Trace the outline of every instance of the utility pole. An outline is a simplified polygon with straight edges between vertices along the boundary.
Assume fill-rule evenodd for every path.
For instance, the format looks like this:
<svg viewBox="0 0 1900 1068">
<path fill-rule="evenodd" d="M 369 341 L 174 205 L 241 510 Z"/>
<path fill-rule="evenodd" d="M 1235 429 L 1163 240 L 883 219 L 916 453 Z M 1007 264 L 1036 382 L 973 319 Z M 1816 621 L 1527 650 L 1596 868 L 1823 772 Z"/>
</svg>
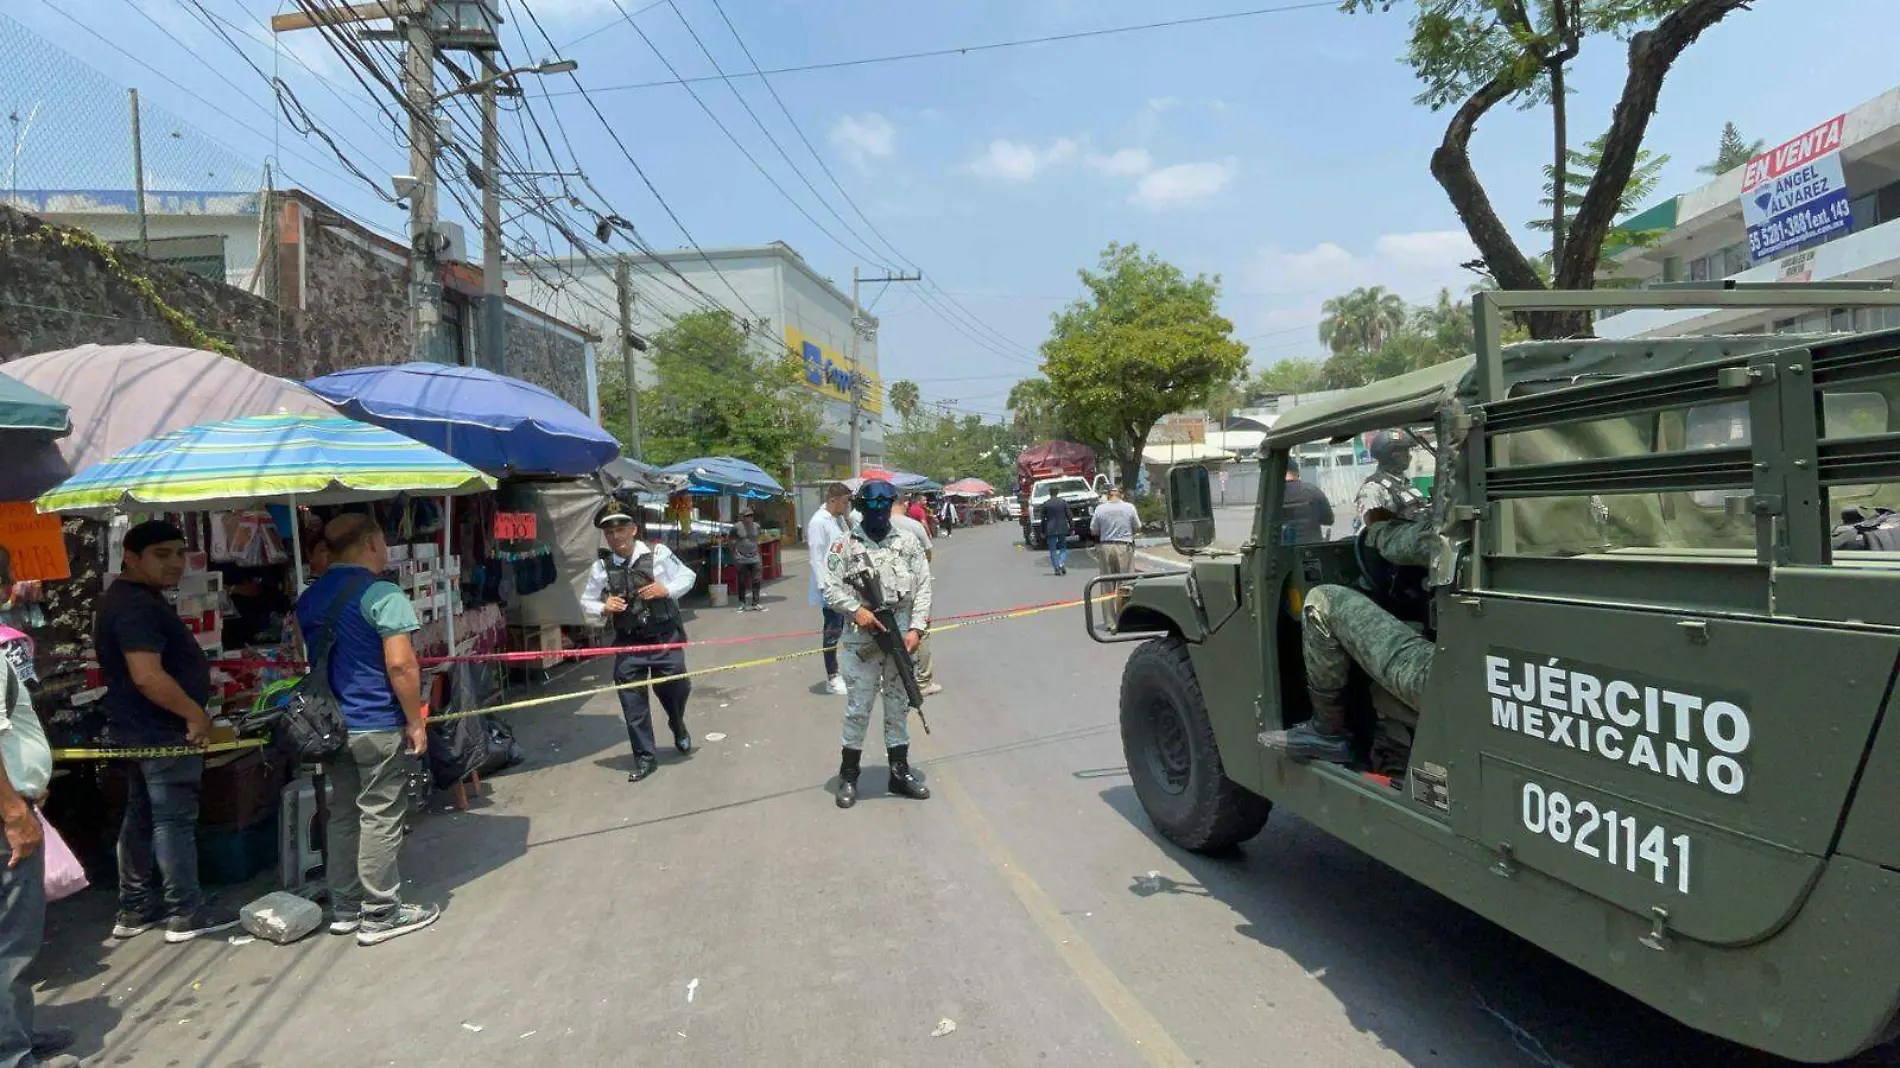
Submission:
<svg viewBox="0 0 1900 1068">
<path fill-rule="evenodd" d="M 441 286 L 439 263 L 440 239 L 437 228 L 436 140 L 434 78 L 435 48 L 426 16 L 413 16 L 407 20 L 403 89 L 409 104 L 410 175 L 416 180 L 410 195 L 411 283 L 411 319 L 414 336 L 412 355 L 417 361 L 440 362 Z"/>
<path fill-rule="evenodd" d="M 150 257 L 148 223 L 142 155 L 142 142 L 138 90 L 132 87 L 129 91 L 130 125 L 135 185 L 135 193 L 141 255 Z"/>
<path fill-rule="evenodd" d="M 906 275 L 900 274 L 868 279 L 861 278 L 859 268 L 853 267 L 850 360 L 851 402 L 849 440 L 851 476 L 856 477 L 862 470 L 861 435 L 861 416 L 864 397 L 868 389 L 868 378 L 860 370 L 860 341 L 868 325 L 864 319 L 861 304 L 861 284 L 866 281 L 876 283 L 916 282 L 922 279 L 921 273 Z"/>
<path fill-rule="evenodd" d="M 485 83 L 481 97 L 483 193 L 483 335 L 488 367 L 502 374 L 507 374 L 506 315 L 502 262 L 502 232 L 497 98 L 500 92 L 499 71 L 491 55 L 483 53 L 481 63 Z"/>
<path fill-rule="evenodd" d="M 619 342 L 623 357 L 628 396 L 629 438 L 629 455 L 632 460 L 644 462 L 638 408 L 638 389 L 636 371 L 636 351 L 644 348 L 633 330 L 633 311 L 635 295 L 631 284 L 630 267 L 627 257 L 623 254 L 616 256 L 615 281 L 619 322 Z"/>
</svg>

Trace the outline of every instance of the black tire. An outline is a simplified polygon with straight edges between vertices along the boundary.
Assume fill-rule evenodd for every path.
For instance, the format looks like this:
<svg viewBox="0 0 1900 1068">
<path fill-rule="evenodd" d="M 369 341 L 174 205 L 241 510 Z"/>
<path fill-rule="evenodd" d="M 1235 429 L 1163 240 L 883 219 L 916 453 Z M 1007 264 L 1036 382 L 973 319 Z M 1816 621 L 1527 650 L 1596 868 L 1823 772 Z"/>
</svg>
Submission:
<svg viewBox="0 0 1900 1068">
<path fill-rule="evenodd" d="M 1127 766 L 1139 800 L 1157 830 L 1174 843 L 1197 853 L 1220 852 L 1254 837 L 1271 814 L 1271 802 L 1231 781 L 1226 775 L 1185 641 L 1172 636 L 1144 642 L 1127 661 L 1122 681 L 1120 723 Z"/>
</svg>

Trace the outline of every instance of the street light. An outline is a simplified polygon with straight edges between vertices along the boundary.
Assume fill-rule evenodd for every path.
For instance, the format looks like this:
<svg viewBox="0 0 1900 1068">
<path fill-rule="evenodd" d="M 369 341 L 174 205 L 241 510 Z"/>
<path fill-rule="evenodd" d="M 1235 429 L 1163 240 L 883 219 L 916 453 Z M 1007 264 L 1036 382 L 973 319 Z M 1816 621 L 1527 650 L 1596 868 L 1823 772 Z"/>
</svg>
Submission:
<svg viewBox="0 0 1900 1068">
<path fill-rule="evenodd" d="M 548 60 L 535 65 L 513 68 L 475 80 L 441 94 L 435 99 L 438 103 L 455 96 L 481 92 L 491 87 L 523 74 L 548 75 L 570 73 L 578 68 L 578 62 L 570 59 Z"/>
</svg>

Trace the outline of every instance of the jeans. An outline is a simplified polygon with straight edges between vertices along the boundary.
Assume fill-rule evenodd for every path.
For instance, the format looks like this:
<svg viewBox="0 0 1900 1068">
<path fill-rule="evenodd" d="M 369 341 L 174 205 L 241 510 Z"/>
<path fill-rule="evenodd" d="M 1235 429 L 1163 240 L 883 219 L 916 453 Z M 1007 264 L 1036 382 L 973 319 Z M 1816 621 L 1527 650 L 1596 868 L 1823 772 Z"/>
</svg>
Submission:
<svg viewBox="0 0 1900 1068">
<path fill-rule="evenodd" d="M 839 675 L 838 646 L 847 619 L 843 614 L 825 606 L 823 610 L 823 657 L 826 674 L 828 679 Z"/>
<path fill-rule="evenodd" d="M 324 763 L 335 790 L 326 835 L 326 878 L 334 914 L 360 913 L 364 918 L 384 919 L 400 905 L 400 879 L 398 863 L 408 802 L 407 781 L 418 760 L 409 753 L 402 731 L 351 732 L 346 749 Z"/>
<path fill-rule="evenodd" d="M 13 869 L 0 866 L 0 981 L 6 984 L 5 996 L 0 996 L 0 1068 L 24 1068 L 38 1063 L 31 1053 L 34 1003 L 31 982 L 24 977 L 42 942 L 46 909 L 44 890 L 45 853 L 43 846 Z"/>
<path fill-rule="evenodd" d="M 120 909 L 135 916 L 190 915 L 203 906 L 195 833 L 199 815 L 204 758 L 196 755 L 135 760 L 127 763 L 127 800 L 118 846 Z"/>
<path fill-rule="evenodd" d="M 1066 535 L 1058 534 L 1050 534 L 1047 539 L 1048 547 L 1048 553 L 1052 568 L 1058 571 L 1066 567 L 1066 562 L 1068 554 L 1068 539 Z"/>
<path fill-rule="evenodd" d="M 761 587 L 762 561 L 749 561 L 735 564 L 737 583 L 736 595 L 741 604 L 748 604 L 757 607 Z"/>
<path fill-rule="evenodd" d="M 691 679 L 682 679 L 622 689 L 618 693 L 633 752 L 636 756 L 654 756 L 655 742 L 650 703 L 652 693 L 657 693 L 670 728 L 676 737 L 684 728 L 683 719 L 692 686 Z M 682 674 L 686 669 L 684 650 L 671 650 L 657 658 L 650 654 L 619 654 L 616 658 L 613 677 L 616 685 Z"/>
</svg>

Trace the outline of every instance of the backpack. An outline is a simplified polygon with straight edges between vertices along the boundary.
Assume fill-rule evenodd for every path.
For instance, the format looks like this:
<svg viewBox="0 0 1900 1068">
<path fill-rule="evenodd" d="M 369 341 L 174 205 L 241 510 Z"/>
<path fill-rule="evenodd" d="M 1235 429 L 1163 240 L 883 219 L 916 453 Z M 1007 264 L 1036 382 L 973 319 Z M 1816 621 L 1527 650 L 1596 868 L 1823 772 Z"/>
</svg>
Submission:
<svg viewBox="0 0 1900 1068">
<path fill-rule="evenodd" d="M 263 701 L 239 722 L 239 732 L 248 736 L 270 735 L 274 746 L 297 763 L 319 763 L 340 754 L 348 744 L 347 726 L 328 677 L 329 660 L 342 610 L 359 600 L 366 589 L 378 579 L 372 574 L 357 577 L 334 598 L 326 612 L 319 644 L 313 650 L 309 671 L 303 678 L 268 703 Z"/>
<path fill-rule="evenodd" d="M 1844 522 L 1832 531 L 1832 546 L 1833 550 L 1900 552 L 1900 514 L 1886 508 L 1879 508 L 1872 517 L 1864 518 L 1857 509 L 1843 513 Z"/>
</svg>

